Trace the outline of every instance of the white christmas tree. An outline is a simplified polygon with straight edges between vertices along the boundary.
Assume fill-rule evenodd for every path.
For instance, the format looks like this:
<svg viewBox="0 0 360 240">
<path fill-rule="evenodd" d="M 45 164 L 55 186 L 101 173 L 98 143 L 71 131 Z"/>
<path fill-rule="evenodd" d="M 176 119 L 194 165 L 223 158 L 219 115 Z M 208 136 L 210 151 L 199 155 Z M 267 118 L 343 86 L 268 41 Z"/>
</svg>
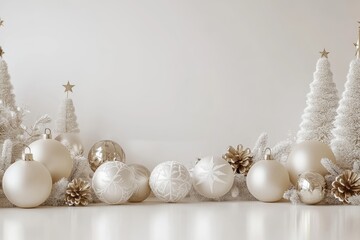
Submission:
<svg viewBox="0 0 360 240">
<path fill-rule="evenodd" d="M 335 121 L 334 138 L 331 143 L 331 147 L 334 152 L 337 162 L 340 166 L 347 169 L 352 168 L 354 161 L 360 159 L 360 59 L 358 58 L 351 62 L 350 68 L 345 86 L 345 91 L 344 91 L 337 111 L 338 115 Z"/>
<path fill-rule="evenodd" d="M 336 116 L 336 111 L 339 99 L 336 85 L 333 80 L 333 75 L 330 68 L 330 64 L 327 57 L 328 53 L 325 49 L 321 52 L 321 56 L 316 65 L 316 70 L 314 73 L 314 79 L 310 85 L 310 91 L 307 95 L 307 105 L 302 116 L 302 122 L 300 125 L 300 129 L 297 134 L 297 142 L 301 142 L 309 140 L 315 140 L 330 144 L 331 140 L 333 136 L 331 131 L 334 127 L 334 120 Z"/>
<path fill-rule="evenodd" d="M 72 88 L 76 85 L 72 85 L 68 82 L 66 85 L 62 85 L 65 87 L 65 92 L 67 92 L 67 96 L 63 101 L 60 106 L 59 112 L 58 114 L 58 118 L 56 122 L 56 131 L 58 134 L 65 133 L 79 133 L 80 131 L 78 126 L 77 119 L 75 112 L 75 108 L 73 102 L 71 98 L 68 98 L 68 91 L 72 92 Z"/>
<path fill-rule="evenodd" d="M 343 92 L 341 101 L 337 110 L 337 116 L 335 121 L 334 138 L 331 144 L 332 149 L 334 152 L 338 165 L 343 168 L 347 169 L 351 169 L 355 161 L 360 159 L 360 28 L 359 26 L 357 43 L 354 44 L 356 48 L 356 60 L 351 61 L 344 92 Z"/>
</svg>

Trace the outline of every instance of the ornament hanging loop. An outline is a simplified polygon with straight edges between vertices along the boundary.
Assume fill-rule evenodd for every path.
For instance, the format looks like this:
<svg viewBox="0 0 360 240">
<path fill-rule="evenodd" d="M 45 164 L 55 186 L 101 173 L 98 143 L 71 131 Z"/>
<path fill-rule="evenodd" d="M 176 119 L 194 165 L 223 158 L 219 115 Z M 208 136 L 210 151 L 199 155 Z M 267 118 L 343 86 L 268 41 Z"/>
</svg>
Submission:
<svg viewBox="0 0 360 240">
<path fill-rule="evenodd" d="M 24 144 L 23 144 L 25 147 L 23 155 L 23 160 L 26 161 L 33 161 L 33 154 L 31 153 L 31 149 L 28 145 Z M 26 151 L 27 149 L 28 151 L 28 152 Z"/>
<path fill-rule="evenodd" d="M 265 150 L 265 154 L 264 159 L 267 160 L 273 160 L 271 153 L 271 149 L 270 148 L 266 148 Z"/>
<path fill-rule="evenodd" d="M 43 136 L 42 134 L 43 139 L 52 139 L 52 134 L 51 129 L 47 128 L 46 127 Z"/>
</svg>

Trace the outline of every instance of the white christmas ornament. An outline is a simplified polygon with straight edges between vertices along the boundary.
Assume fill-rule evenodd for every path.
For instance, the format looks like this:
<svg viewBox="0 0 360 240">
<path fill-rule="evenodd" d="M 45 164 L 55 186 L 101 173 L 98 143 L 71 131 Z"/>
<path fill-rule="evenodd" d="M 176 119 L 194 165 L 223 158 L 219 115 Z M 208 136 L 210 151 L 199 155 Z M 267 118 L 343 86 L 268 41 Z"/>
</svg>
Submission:
<svg viewBox="0 0 360 240">
<path fill-rule="evenodd" d="M 6 171 L 3 177 L 2 187 L 5 195 L 10 202 L 19 207 L 25 208 L 29 208 L 36 207 L 43 203 L 49 196 L 52 188 L 52 181 L 51 176 L 49 172 L 44 165 L 38 162 L 34 161 L 32 154 L 25 154 L 24 160 L 19 160 L 12 164 Z"/>
<path fill-rule="evenodd" d="M 355 160 L 360 159 L 360 89 L 360 58 L 351 61 L 350 68 L 345 85 L 345 90 L 342 95 L 337 112 L 337 116 L 334 123 L 335 127 L 333 131 L 334 138 L 331 142 L 331 148 L 335 155 L 337 163 L 343 168 L 347 169 L 351 169 Z"/>
<path fill-rule="evenodd" d="M 175 161 L 167 161 L 156 166 L 152 172 L 149 181 L 151 189 L 156 197 L 161 200 L 165 202 L 177 202 L 181 200 L 186 197 L 189 192 L 191 188 L 191 178 L 189 173 L 185 166 Z"/>
<path fill-rule="evenodd" d="M 33 155 L 35 160 L 41 162 L 49 171 L 52 177 L 53 183 L 57 182 L 62 178 L 67 178 L 70 176 L 73 166 L 73 160 L 71 157 L 70 153 L 65 146 L 64 146 L 58 141 L 51 139 L 51 133 L 50 129 L 46 129 L 42 139 L 36 141 L 30 144 L 29 146 L 32 150 Z"/>
<path fill-rule="evenodd" d="M 333 75 L 330 69 L 330 64 L 326 53 L 317 61 L 316 70 L 314 73 L 314 79 L 310 85 L 310 91 L 307 95 L 307 105 L 302 116 L 302 121 L 300 125 L 300 129 L 297 135 L 297 142 L 299 143 L 304 141 L 313 140 L 320 141 L 329 145 L 333 135 L 331 132 L 334 127 L 333 123 L 335 118 L 339 100 L 337 88 L 333 80 Z"/>
<path fill-rule="evenodd" d="M 219 157 L 205 157 L 200 160 L 195 166 L 192 173 L 193 186 L 198 193 L 208 198 L 212 198 L 212 199 L 221 197 L 231 190 L 234 180 L 234 173 L 229 163 L 223 159 Z"/>
<path fill-rule="evenodd" d="M 257 199 L 264 202 L 273 202 L 278 201 L 282 198 L 285 191 L 289 188 L 290 184 L 289 174 L 284 166 L 280 163 L 275 160 L 273 160 L 269 149 L 269 153 L 265 155 L 265 160 L 258 161 L 251 167 L 246 178 L 247 187 L 250 193 Z"/>
<path fill-rule="evenodd" d="M 98 167 L 93 176 L 92 183 L 92 187 L 97 197 L 102 201 L 109 204 L 120 204 L 125 202 L 131 197 L 135 190 L 135 176 L 133 170 L 129 168 L 126 164 L 118 161 L 112 161 L 104 163 L 99 167 Z"/>
</svg>

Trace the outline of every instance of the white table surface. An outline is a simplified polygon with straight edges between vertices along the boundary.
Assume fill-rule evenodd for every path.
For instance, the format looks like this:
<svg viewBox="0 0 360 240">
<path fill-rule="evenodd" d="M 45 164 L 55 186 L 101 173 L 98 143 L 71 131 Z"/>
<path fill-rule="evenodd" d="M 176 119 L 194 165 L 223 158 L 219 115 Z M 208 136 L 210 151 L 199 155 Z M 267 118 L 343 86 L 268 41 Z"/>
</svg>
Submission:
<svg viewBox="0 0 360 240">
<path fill-rule="evenodd" d="M 28 239 L 47 240 L 54 239 L 79 240 L 141 239 L 165 240 L 176 239 L 199 239 L 203 240 L 220 239 L 249 239 L 254 240 L 269 239 L 282 240 L 297 239 L 336 240 L 343 239 L 347 240 L 360 239 L 360 206 L 320 206 L 292 205 L 287 202 L 273 203 L 251 202 L 187 202 L 172 204 L 161 203 L 153 199 L 140 204 L 130 204 L 113 206 L 105 205 L 94 205 L 86 207 L 44 207 L 32 209 L 22 209 L 16 208 L 0 209 L 0 240 L 19 240 Z"/>
</svg>

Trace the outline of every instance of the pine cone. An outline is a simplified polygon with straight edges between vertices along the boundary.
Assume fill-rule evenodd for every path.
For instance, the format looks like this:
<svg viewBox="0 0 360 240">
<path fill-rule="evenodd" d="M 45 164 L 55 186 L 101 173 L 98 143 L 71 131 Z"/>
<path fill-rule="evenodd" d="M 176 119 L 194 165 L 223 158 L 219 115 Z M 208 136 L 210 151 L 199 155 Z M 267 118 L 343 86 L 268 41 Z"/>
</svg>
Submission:
<svg viewBox="0 0 360 240">
<path fill-rule="evenodd" d="M 229 162 L 229 163 L 232 167 L 235 173 L 239 173 L 242 174 L 247 175 L 248 172 L 253 163 L 253 157 L 249 148 L 243 149 L 243 145 L 238 145 L 236 149 L 234 147 L 230 146 L 227 151 L 229 151 L 227 153 L 223 155 L 223 159 L 224 159 Z"/>
<path fill-rule="evenodd" d="M 345 170 L 342 174 L 338 175 L 332 183 L 332 187 L 331 192 L 334 196 L 335 198 L 344 203 L 349 204 L 349 197 L 360 194 L 360 175 L 350 170 Z"/>
<path fill-rule="evenodd" d="M 65 195 L 65 203 L 69 206 L 76 206 L 80 205 L 85 206 L 89 204 L 92 200 L 90 188 L 90 183 L 80 178 L 75 178 L 77 179 L 74 179 L 68 184 Z"/>
</svg>

